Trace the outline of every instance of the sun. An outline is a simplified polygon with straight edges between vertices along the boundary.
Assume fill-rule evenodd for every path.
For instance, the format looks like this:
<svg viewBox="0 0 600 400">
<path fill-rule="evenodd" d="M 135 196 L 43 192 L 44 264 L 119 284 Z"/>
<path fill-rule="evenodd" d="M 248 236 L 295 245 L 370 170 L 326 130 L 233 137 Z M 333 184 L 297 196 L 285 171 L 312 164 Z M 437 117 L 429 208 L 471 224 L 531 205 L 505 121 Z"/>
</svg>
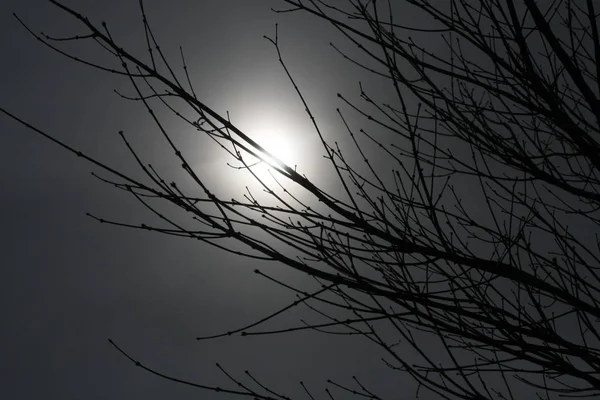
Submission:
<svg viewBox="0 0 600 400">
<path fill-rule="evenodd" d="M 294 151 L 294 148 L 298 149 L 298 144 L 294 145 L 294 139 L 289 132 L 275 126 L 263 126 L 252 130 L 249 136 L 271 155 L 264 155 L 261 167 L 266 169 L 273 168 L 268 164 L 277 165 L 279 161 L 293 168 L 298 162 L 298 153 Z"/>
<path fill-rule="evenodd" d="M 301 175 L 310 179 L 321 178 L 316 172 L 323 159 L 319 138 L 310 121 L 300 112 L 290 105 L 281 97 L 279 102 L 257 100 L 241 102 L 228 113 L 229 120 L 235 127 L 276 159 Z M 285 192 L 284 188 L 299 199 L 304 197 L 298 183 L 290 180 L 286 174 L 280 174 L 277 170 L 278 163 L 266 154 L 260 154 L 260 160 L 224 138 L 220 143 L 221 148 L 213 146 L 206 158 L 199 160 L 198 171 L 209 180 L 215 192 L 224 198 L 235 198 L 250 195 L 264 200 L 271 189 L 279 195 Z M 233 130 L 229 132 L 235 140 L 255 151 L 242 137 L 236 136 Z M 242 162 L 234 155 L 239 150 L 244 162 Z"/>
<path fill-rule="evenodd" d="M 282 116 L 274 115 L 274 113 L 255 113 L 252 118 L 245 118 L 238 122 L 244 133 L 257 143 L 273 157 L 261 153 L 261 160 L 249 155 L 245 155 L 244 157 L 247 164 L 256 177 L 265 183 L 274 183 L 273 178 L 274 174 L 277 178 L 276 165 L 278 160 L 293 169 L 302 168 L 303 164 L 306 164 L 305 155 L 306 140 L 303 140 L 304 134 L 294 127 L 293 121 L 289 121 Z M 244 174 L 249 179 L 255 179 L 252 175 Z"/>
</svg>

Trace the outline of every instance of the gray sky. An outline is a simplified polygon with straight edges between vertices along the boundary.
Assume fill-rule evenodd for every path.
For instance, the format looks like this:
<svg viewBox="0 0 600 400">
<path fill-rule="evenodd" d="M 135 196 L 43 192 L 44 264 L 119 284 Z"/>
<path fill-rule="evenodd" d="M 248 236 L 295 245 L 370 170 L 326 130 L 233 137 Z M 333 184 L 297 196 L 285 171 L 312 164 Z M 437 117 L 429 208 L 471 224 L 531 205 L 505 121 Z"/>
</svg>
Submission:
<svg viewBox="0 0 600 400">
<path fill-rule="evenodd" d="M 106 342 L 109 336 L 146 364 L 167 373 L 204 384 L 226 385 L 227 381 L 214 365 L 216 361 L 240 378 L 246 369 L 289 396 L 301 392 L 300 379 L 321 396 L 328 378 L 348 383 L 354 374 L 380 393 L 412 397 L 415 392 L 380 364 L 378 352 L 368 344 L 357 347 L 353 337 L 328 337 L 309 333 L 251 338 L 236 337 L 197 344 L 194 337 L 229 330 L 250 322 L 295 299 L 292 294 L 264 281 L 251 272 L 256 266 L 289 279 L 306 279 L 267 265 L 260 265 L 187 240 L 105 226 L 85 216 L 85 212 L 140 223 L 147 217 L 135 201 L 90 177 L 94 168 L 10 120 L 0 116 L 1 252 L 0 306 L 3 318 L 0 334 L 0 398 L 88 399 L 224 397 L 164 381 L 137 369 Z M 177 64 L 177 45 L 183 45 L 198 94 L 219 112 L 229 111 L 252 131 L 255 120 L 267 125 L 273 115 L 281 126 L 295 126 L 292 134 L 307 158 L 315 139 L 303 136 L 309 125 L 278 63 L 274 48 L 261 36 L 274 33 L 274 22 L 279 21 L 283 54 L 328 134 L 336 136 L 335 98 L 338 91 L 356 95 L 354 71 L 327 46 L 331 29 L 303 16 L 276 16 L 268 9 L 279 1 L 212 0 L 163 2 L 146 1 L 150 19 L 161 43 Z M 38 127 L 94 156 L 130 171 L 134 166 L 116 131 L 122 130 L 165 171 L 178 173 L 162 153 L 164 146 L 140 105 L 125 102 L 112 93 L 113 88 L 127 88 L 123 81 L 74 63 L 37 43 L 11 16 L 16 11 L 34 30 L 57 34 L 78 32 L 71 20 L 42 0 L 7 0 L 0 5 L 0 89 L 2 105 Z M 68 2 L 95 21 L 106 20 L 116 37 L 143 52 L 137 1 L 88 1 Z M 198 168 L 213 176 L 215 169 L 226 168 L 216 153 L 198 148 Z M 278 326 L 296 325 L 302 312 L 291 312 L 274 322 Z M 217 179 L 223 190 L 243 191 L 243 181 Z M 183 145 L 195 143 L 191 132 L 182 132 Z M 313 162 L 305 162 L 308 175 Z"/>
<path fill-rule="evenodd" d="M 93 178 L 89 173 L 101 171 L 6 117 L 0 115 L 0 247 L 0 305 L 3 318 L 0 335 L 0 398 L 86 399 L 224 397 L 159 379 L 137 368 L 108 344 L 109 336 L 134 357 L 161 372 L 205 385 L 236 388 L 214 365 L 218 362 L 242 381 L 246 369 L 271 388 L 291 397 L 306 398 L 299 383 L 303 380 L 316 397 L 324 398 L 327 378 L 350 386 L 355 375 L 372 391 L 385 398 L 414 398 L 414 382 L 381 364 L 381 349 L 353 336 L 330 336 L 309 332 L 273 336 L 233 337 L 198 343 L 194 337 L 221 333 L 244 326 L 296 300 L 293 294 L 252 273 L 255 268 L 295 286 L 315 288 L 307 277 L 276 264 L 252 261 L 189 240 L 100 224 L 84 214 L 134 224 L 157 222 L 135 199 Z M 281 0 L 146 0 L 146 9 L 155 34 L 176 72 L 182 77 L 178 48 L 183 46 L 195 90 L 202 102 L 223 115 L 228 111 L 234 124 L 291 164 L 331 194 L 340 187 L 331 168 L 326 168 L 316 134 L 277 59 L 275 48 L 262 35 L 273 35 L 278 21 L 281 53 L 329 143 L 354 146 L 335 111 L 340 106 L 352 128 L 374 128 L 343 108 L 336 94 L 358 99 L 358 81 L 381 104 L 391 101 L 389 83 L 367 74 L 335 53 L 328 45 L 331 40 L 350 53 L 357 51 L 326 24 L 301 13 L 275 15 L 269 8 L 283 5 Z M 43 0 L 5 0 L 0 7 L 0 105 L 51 135 L 118 170 L 138 176 L 142 174 L 117 133 L 122 130 L 146 163 L 151 162 L 167 181 L 176 179 L 182 188 L 191 188 L 189 180 L 181 182 L 181 166 L 142 104 L 121 99 L 112 90 L 134 95 L 127 80 L 75 63 L 36 42 L 11 16 L 14 11 L 34 30 L 60 36 L 86 33 L 75 21 Z M 224 153 L 204 136 L 164 112 L 158 112 L 181 151 L 212 191 L 225 198 L 243 196 L 249 176 L 227 167 Z M 69 0 L 70 4 L 97 24 L 106 21 L 116 42 L 147 60 L 137 0 Z M 493 224 L 485 204 L 486 193 L 460 177 L 456 183 L 470 217 Z M 273 329 L 301 325 L 300 319 L 314 316 L 307 309 L 291 310 L 264 327 Z M 99 48 L 66 43 L 65 48 L 79 57 L 102 63 L 115 61 L 102 56 Z M 440 344 L 418 331 L 419 347 L 440 362 L 445 353 Z M 424 34 L 411 32 L 412 38 L 427 40 L 427 49 L 443 60 L 448 53 L 443 41 L 436 42 Z M 394 22 L 428 28 L 419 16 L 400 9 Z M 367 156 L 392 179 L 392 169 L 376 145 Z M 485 236 L 476 246 L 477 252 L 495 254 L 494 243 L 485 244 Z M 569 217 L 570 224 L 591 242 L 584 225 Z M 356 150 L 343 149 L 346 159 L 360 161 Z M 408 361 L 417 352 L 398 347 Z M 399 146 L 388 131 L 382 142 Z M 457 155 L 470 147 L 464 144 L 452 149 Z M 535 235 L 543 248 L 546 236 Z M 456 202 L 448 194 L 443 202 Z"/>
</svg>

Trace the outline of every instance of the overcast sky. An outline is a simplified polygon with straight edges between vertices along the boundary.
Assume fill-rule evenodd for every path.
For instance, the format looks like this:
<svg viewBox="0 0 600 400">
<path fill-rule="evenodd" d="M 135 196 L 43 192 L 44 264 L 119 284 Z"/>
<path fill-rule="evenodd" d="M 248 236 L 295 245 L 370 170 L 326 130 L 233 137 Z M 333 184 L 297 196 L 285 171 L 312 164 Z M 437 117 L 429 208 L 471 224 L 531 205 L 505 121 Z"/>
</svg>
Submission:
<svg viewBox="0 0 600 400">
<path fill-rule="evenodd" d="M 132 197 L 92 177 L 99 170 L 0 113 L 0 313 L 0 398 L 39 399 L 185 399 L 189 398 L 220 399 L 224 396 L 163 380 L 136 367 L 107 342 L 110 337 L 139 361 L 165 374 L 204 385 L 236 388 L 214 365 L 219 363 L 236 378 L 244 379 L 246 369 L 271 388 L 293 398 L 307 398 L 299 382 L 303 381 L 316 397 L 324 398 L 328 378 L 350 386 L 354 375 L 382 398 L 409 399 L 416 397 L 414 382 L 382 365 L 380 348 L 354 336 L 327 336 L 313 332 L 247 337 L 236 336 L 198 343 L 195 337 L 222 333 L 247 325 L 295 301 L 294 294 L 252 273 L 257 268 L 295 286 L 315 288 L 309 278 L 280 265 L 241 258 L 191 240 L 101 224 L 85 214 L 137 225 L 157 220 Z M 329 192 L 340 188 L 331 169 L 324 168 L 323 150 L 299 99 L 278 62 L 276 50 L 263 36 L 273 36 L 279 22 L 279 41 L 284 59 L 328 141 L 353 146 L 335 108 L 342 107 L 350 127 L 365 128 L 364 121 L 344 108 L 336 94 L 355 99 L 360 95 L 358 82 L 382 104 L 390 101 L 390 85 L 343 59 L 328 45 L 331 40 L 348 53 L 358 51 L 325 23 L 302 13 L 273 14 L 271 7 L 284 7 L 283 0 L 146 0 L 146 10 L 157 39 L 180 78 L 179 45 L 183 47 L 194 88 L 203 103 L 225 116 L 227 111 L 234 124 Z M 121 99 L 113 90 L 134 96 L 127 79 L 81 65 L 41 45 L 12 16 L 13 11 L 35 31 L 60 36 L 88 33 L 74 19 L 44 0 L 3 0 L 0 5 L 0 106 L 49 134 L 120 171 L 140 176 L 139 168 L 117 133 L 123 130 L 136 150 L 169 181 L 180 179 L 184 172 L 142 104 Z M 159 114 L 186 158 L 211 190 L 224 198 L 241 197 L 251 183 L 246 175 L 227 166 L 224 152 L 199 133 L 164 112 Z M 138 0 L 64 0 L 96 24 L 105 21 L 117 43 L 147 60 Z M 462 204 L 476 221 L 491 221 L 482 191 L 471 186 L 472 180 L 452 181 L 464 195 Z M 64 48 L 83 59 L 120 66 L 102 54 L 98 47 L 66 42 Z M 299 306 L 269 323 L 269 329 L 296 326 L 314 314 Z M 411 32 L 412 38 L 426 39 L 427 49 L 441 59 L 449 52 L 442 41 L 431 40 L 425 33 Z M 402 9 L 393 17 L 396 23 L 428 28 L 419 16 Z M 444 353 L 419 331 L 422 348 L 439 359 Z M 377 153 L 369 155 L 375 168 L 384 166 L 390 180 L 391 169 Z M 593 238 L 574 217 L 570 226 L 592 242 Z M 456 155 L 469 146 L 453 149 Z"/>
<path fill-rule="evenodd" d="M 355 374 L 377 392 L 411 399 L 413 388 L 382 366 L 375 348 L 365 344 L 358 347 L 352 337 L 329 337 L 307 333 L 253 338 L 235 337 L 197 344 L 195 337 L 229 330 L 253 321 L 294 299 L 292 294 L 264 281 L 251 272 L 257 266 L 280 274 L 275 266 L 260 265 L 190 241 L 102 225 L 85 216 L 85 212 L 140 223 L 147 216 L 133 200 L 92 178 L 90 166 L 5 117 L 0 117 L 0 176 L 1 254 L 0 304 L 2 315 L 0 334 L 0 398 L 42 399 L 211 398 L 223 397 L 159 379 L 136 368 L 108 344 L 109 336 L 145 364 L 175 376 L 208 385 L 231 386 L 215 366 L 216 361 L 240 378 L 246 369 L 289 396 L 301 393 L 300 379 L 322 397 L 327 378 L 349 383 Z M 246 0 L 161 1 L 146 1 L 149 18 L 163 47 L 177 60 L 177 45 L 183 45 L 198 95 L 219 112 L 231 111 L 232 118 L 250 131 L 285 129 L 295 147 L 303 148 L 304 170 L 311 176 L 314 137 L 304 133 L 309 126 L 277 60 L 275 49 L 261 36 L 273 34 L 275 21 L 280 23 L 280 39 L 285 59 L 312 103 L 324 129 L 332 136 L 340 127 L 334 117 L 337 91 L 356 94 L 354 70 L 328 47 L 331 28 L 306 16 L 276 15 L 269 10 L 280 1 Z M 164 147 L 141 106 L 120 100 L 111 90 L 126 87 L 123 81 L 69 61 L 36 42 L 12 17 L 14 11 L 36 31 L 58 34 L 79 32 L 77 24 L 43 0 L 4 0 L 0 6 L 0 89 L 2 106 L 68 143 L 121 168 L 133 168 L 130 157 L 116 133 L 121 129 L 165 171 L 175 171 L 164 156 Z M 144 51 L 137 0 L 68 1 L 95 22 L 104 20 L 123 44 Z M 197 168 L 209 172 L 226 168 L 215 153 L 198 148 Z M 244 181 L 220 179 L 215 172 L 216 183 L 242 194 Z M 290 312 L 275 322 L 280 326 L 297 325 L 301 312 Z M 184 145 L 195 142 L 190 132 L 182 132 Z M 286 279 L 306 279 L 286 272 Z"/>
</svg>

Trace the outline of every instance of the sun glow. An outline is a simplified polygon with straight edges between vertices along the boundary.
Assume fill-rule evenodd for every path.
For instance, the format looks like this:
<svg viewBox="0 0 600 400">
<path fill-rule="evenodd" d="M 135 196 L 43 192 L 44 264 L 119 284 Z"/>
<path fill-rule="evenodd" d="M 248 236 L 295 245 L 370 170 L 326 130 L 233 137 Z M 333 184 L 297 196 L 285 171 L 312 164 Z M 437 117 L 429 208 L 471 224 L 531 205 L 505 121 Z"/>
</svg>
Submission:
<svg viewBox="0 0 600 400">
<path fill-rule="evenodd" d="M 277 118 L 273 115 L 269 115 L 262 119 L 257 119 L 240 121 L 239 127 L 247 135 L 271 155 L 271 157 L 263 153 L 260 160 L 248 154 L 244 154 L 244 158 L 246 163 L 254 174 L 262 181 L 270 184 L 274 183 L 271 173 L 277 177 L 276 167 L 278 164 L 276 159 L 293 169 L 299 168 L 300 173 L 303 165 L 307 161 L 304 153 L 306 142 L 302 137 L 301 133 L 294 129 L 291 122 L 286 121 L 282 118 Z M 253 179 L 246 169 L 244 176 L 248 179 Z"/>
<path fill-rule="evenodd" d="M 319 138 L 306 114 L 297 111 L 293 104 L 287 104 L 282 95 L 279 103 L 271 101 L 240 102 L 230 110 L 228 117 L 232 124 L 245 135 L 282 163 L 302 176 L 319 181 L 320 175 L 316 176 L 317 167 L 323 160 L 323 151 Z M 239 146 L 233 144 L 225 138 L 218 141 L 227 151 L 213 144 L 204 148 L 209 152 L 200 162 L 197 167 L 200 174 L 207 177 L 214 186 L 210 189 L 224 198 L 238 198 L 245 195 L 260 196 L 262 201 L 270 189 L 282 194 L 282 186 L 299 198 L 303 198 L 303 191 L 293 182 L 277 171 L 277 161 L 259 152 L 231 130 L 227 131 L 234 139 L 255 153 L 260 159 L 245 151 Z M 233 156 L 238 150 L 244 162 Z"/>
<path fill-rule="evenodd" d="M 289 137 L 290 135 L 283 131 L 270 128 L 258 128 L 256 134 L 250 134 L 251 138 L 257 142 L 268 154 L 264 154 L 263 157 L 262 168 L 271 168 L 278 165 L 280 162 L 293 168 L 297 163 L 297 155 L 294 150 L 293 139 Z M 272 167 L 268 165 L 272 163 Z"/>
</svg>

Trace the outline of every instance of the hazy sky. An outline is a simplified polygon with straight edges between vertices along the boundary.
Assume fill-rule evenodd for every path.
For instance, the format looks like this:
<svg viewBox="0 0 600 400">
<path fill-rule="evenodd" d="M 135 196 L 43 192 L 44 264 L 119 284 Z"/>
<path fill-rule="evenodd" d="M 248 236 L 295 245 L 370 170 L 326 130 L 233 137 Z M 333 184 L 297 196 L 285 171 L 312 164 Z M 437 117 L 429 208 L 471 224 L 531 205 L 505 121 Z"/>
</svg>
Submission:
<svg viewBox="0 0 600 400">
<path fill-rule="evenodd" d="M 147 216 L 135 201 L 90 177 L 92 167 L 5 117 L 0 117 L 0 215 L 2 220 L 0 299 L 2 322 L 0 332 L 0 398 L 99 399 L 224 398 L 156 378 L 136 368 L 107 343 L 109 336 L 146 364 L 167 373 L 204 384 L 232 386 L 214 365 L 217 361 L 240 379 L 246 369 L 287 395 L 301 394 L 300 379 L 321 397 L 328 378 L 348 383 L 355 374 L 379 393 L 411 398 L 415 393 L 380 363 L 378 353 L 369 345 L 355 346 L 354 338 L 330 337 L 308 333 L 252 338 L 235 337 L 197 344 L 194 337 L 227 331 L 253 321 L 294 299 L 292 294 L 264 281 L 251 272 L 258 266 L 291 279 L 306 279 L 224 253 L 198 243 L 149 233 L 104 226 L 85 216 L 86 212 L 141 224 Z M 305 16 L 275 15 L 269 9 L 280 1 L 233 0 L 169 1 L 148 0 L 145 5 L 162 47 L 178 61 L 177 45 L 183 45 L 198 94 L 219 112 L 230 111 L 233 119 L 249 130 L 286 129 L 306 158 L 313 157 L 314 136 L 305 133 L 309 126 L 277 60 L 275 49 L 261 36 L 274 33 L 274 23 L 279 21 L 281 46 L 290 68 L 309 97 L 324 128 L 333 136 L 340 122 L 334 119 L 336 92 L 357 93 L 352 69 L 327 46 L 332 29 Z M 72 20 L 43 0 L 4 0 L 0 6 L 0 89 L 2 106 L 78 148 L 124 169 L 134 166 L 117 133 L 121 129 L 165 171 L 177 172 L 164 155 L 164 145 L 140 105 L 124 102 L 111 92 L 115 88 L 127 88 L 123 81 L 72 62 L 37 43 L 11 16 L 14 11 L 35 30 L 55 34 L 79 32 Z M 68 2 L 96 22 L 104 20 L 125 45 L 144 51 L 137 0 L 75 0 Z M 214 153 L 198 147 L 197 167 L 209 174 L 225 167 Z M 279 326 L 297 325 L 301 312 L 290 312 L 275 322 Z M 243 193 L 243 183 L 216 178 L 222 188 Z M 195 143 L 191 132 L 182 132 L 183 144 Z M 304 169 L 310 176 L 313 163 L 305 163 Z M 98 54 L 83 48 L 84 56 Z"/>
<path fill-rule="evenodd" d="M 294 294 L 252 273 L 256 267 L 288 283 L 306 288 L 313 281 L 280 265 L 241 258 L 190 240 L 105 225 L 85 216 L 88 212 L 103 218 L 134 224 L 157 221 L 134 198 L 92 177 L 93 167 L 0 113 L 0 313 L 0 399 L 185 399 L 189 398 L 218 399 L 228 397 L 163 380 L 136 367 L 107 343 L 109 336 L 140 362 L 171 376 L 210 386 L 236 388 L 214 365 L 218 363 L 242 381 L 246 369 L 271 388 L 293 398 L 307 398 L 299 382 L 303 381 L 317 398 L 326 398 L 327 379 L 350 385 L 354 375 L 381 398 L 414 399 L 414 382 L 382 365 L 380 348 L 354 336 L 326 336 L 312 331 L 272 336 L 232 337 L 198 343 L 194 338 L 233 330 L 261 318 L 296 300 Z M 337 93 L 356 99 L 359 94 L 358 82 L 381 103 L 389 102 L 389 85 L 346 61 L 328 46 L 331 40 L 349 53 L 358 51 L 325 23 L 307 15 L 295 13 L 274 14 L 270 7 L 285 7 L 282 0 L 146 0 L 146 10 L 156 36 L 180 78 L 179 45 L 183 46 L 197 97 L 223 116 L 228 111 L 233 123 L 331 193 L 337 189 L 331 169 L 322 168 L 325 161 L 314 130 L 277 59 L 276 50 L 262 35 L 273 35 L 278 21 L 281 53 L 328 140 L 353 145 L 335 109 L 342 106 Z M 73 19 L 44 0 L 3 0 L 0 6 L 0 106 L 66 143 L 122 171 L 140 176 L 141 172 L 117 132 L 124 131 L 132 145 L 169 181 L 183 176 L 180 164 L 141 104 L 120 99 L 115 90 L 134 96 L 127 80 L 80 65 L 43 46 L 27 33 L 11 14 L 15 11 L 33 30 L 59 36 L 88 33 Z M 226 164 L 225 154 L 194 130 L 177 122 L 173 115 L 160 114 L 179 147 L 205 182 L 219 195 L 241 198 L 250 182 Z M 115 41 L 144 59 L 146 48 L 137 0 L 64 0 L 95 23 L 106 21 Z M 489 217 L 481 192 L 458 179 L 470 217 L 483 221 Z M 119 66 L 96 47 L 67 42 L 64 48 L 81 58 Z M 270 322 L 266 329 L 301 325 L 300 319 L 314 316 L 308 309 L 299 307 Z M 396 23 L 427 28 L 418 15 L 401 10 L 393 16 Z M 442 59 L 449 53 L 443 41 L 427 40 L 427 49 Z M 418 337 L 429 354 L 444 354 L 421 332 Z M 356 114 L 344 113 L 350 127 L 366 127 Z M 388 167 L 383 160 L 375 154 L 372 165 Z M 411 32 L 412 38 L 422 39 L 427 34 Z"/>
</svg>

